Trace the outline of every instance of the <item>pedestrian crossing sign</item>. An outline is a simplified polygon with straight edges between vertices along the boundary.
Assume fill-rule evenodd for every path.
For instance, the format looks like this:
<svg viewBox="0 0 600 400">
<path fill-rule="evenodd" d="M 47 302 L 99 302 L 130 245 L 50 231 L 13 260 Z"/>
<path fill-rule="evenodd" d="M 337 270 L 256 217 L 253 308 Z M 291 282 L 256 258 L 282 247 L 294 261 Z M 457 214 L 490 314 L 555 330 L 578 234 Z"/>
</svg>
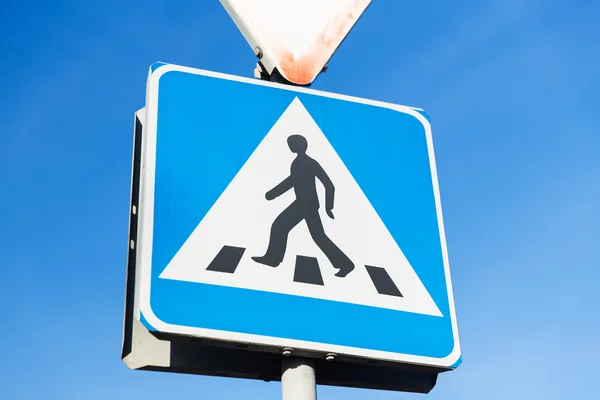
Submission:
<svg viewBox="0 0 600 400">
<path fill-rule="evenodd" d="M 139 224 L 131 243 L 136 248 L 135 315 L 148 331 L 230 343 L 253 344 L 272 352 L 291 348 L 316 358 L 332 353 L 343 357 L 455 369 L 461 357 L 430 126 L 427 115 L 419 109 L 164 64 L 155 64 L 150 70 L 144 111 L 139 201 L 135 214 Z"/>
</svg>

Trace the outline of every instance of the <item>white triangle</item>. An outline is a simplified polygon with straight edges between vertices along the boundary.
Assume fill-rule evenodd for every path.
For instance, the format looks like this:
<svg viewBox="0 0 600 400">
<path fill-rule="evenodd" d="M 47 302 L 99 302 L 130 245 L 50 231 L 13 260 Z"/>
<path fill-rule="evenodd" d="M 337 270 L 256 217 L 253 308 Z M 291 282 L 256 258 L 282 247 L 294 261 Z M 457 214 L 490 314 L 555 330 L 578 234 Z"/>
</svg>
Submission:
<svg viewBox="0 0 600 400">
<path fill-rule="evenodd" d="M 334 149 L 297 97 L 282 115 L 161 274 L 160 278 L 226 286 L 295 295 L 438 316 L 442 314 L 382 221 Z M 325 191 L 321 184 L 316 184 L 321 206 L 319 211 L 326 234 L 355 263 L 356 269 L 344 278 L 333 276 L 337 271 L 311 238 L 306 224 L 303 220 L 289 234 L 288 245 L 283 262 L 276 269 L 257 263 L 250 257 L 263 255 L 268 245 L 271 225 L 277 216 L 296 199 L 293 189 L 271 201 L 265 200 L 265 193 L 288 176 L 295 156 L 288 148 L 287 139 L 291 134 L 300 134 L 308 140 L 307 154 L 319 162 L 335 185 L 334 220 L 325 214 Z M 313 257 L 318 260 L 323 281 L 323 286 L 293 281 L 297 255 Z M 234 273 L 211 271 L 206 269 L 225 245 L 246 249 Z M 379 294 L 365 266 L 383 267 L 401 293 L 402 297 Z"/>
<path fill-rule="evenodd" d="M 310 84 L 319 73 L 371 2 L 370 0 L 220 0 L 253 49 L 260 48 L 261 61 L 270 74 L 275 67 L 288 80 L 296 84 L 303 85 Z"/>
</svg>

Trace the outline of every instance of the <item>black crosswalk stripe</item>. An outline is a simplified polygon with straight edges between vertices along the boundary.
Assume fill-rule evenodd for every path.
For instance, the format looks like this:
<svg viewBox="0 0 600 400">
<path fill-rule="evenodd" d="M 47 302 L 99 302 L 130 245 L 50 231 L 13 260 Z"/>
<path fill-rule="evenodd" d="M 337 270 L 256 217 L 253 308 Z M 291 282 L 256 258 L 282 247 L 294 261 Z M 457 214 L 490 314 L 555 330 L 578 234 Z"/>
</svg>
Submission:
<svg viewBox="0 0 600 400">
<path fill-rule="evenodd" d="M 227 273 L 233 274 L 237 268 L 246 249 L 238 247 L 224 245 L 222 248 L 207 268 L 207 270 L 218 272 Z"/>
<path fill-rule="evenodd" d="M 299 255 L 296 258 L 293 281 L 299 283 L 324 286 L 324 282 L 317 258 Z M 210 271 L 232 274 L 235 272 L 246 250 L 246 248 L 224 245 L 206 269 Z M 382 295 L 398 297 L 404 297 L 385 269 L 381 267 L 365 265 L 365 267 L 377 292 Z"/>
<path fill-rule="evenodd" d="M 384 268 L 365 265 L 367 271 L 376 289 L 379 294 L 399 297 L 403 297 L 400 291 Z"/>
<path fill-rule="evenodd" d="M 296 259 L 295 269 L 294 274 L 294 282 L 318 285 L 323 286 L 324 284 L 323 280 L 317 259 L 313 257 L 299 256 L 298 255 Z"/>
</svg>

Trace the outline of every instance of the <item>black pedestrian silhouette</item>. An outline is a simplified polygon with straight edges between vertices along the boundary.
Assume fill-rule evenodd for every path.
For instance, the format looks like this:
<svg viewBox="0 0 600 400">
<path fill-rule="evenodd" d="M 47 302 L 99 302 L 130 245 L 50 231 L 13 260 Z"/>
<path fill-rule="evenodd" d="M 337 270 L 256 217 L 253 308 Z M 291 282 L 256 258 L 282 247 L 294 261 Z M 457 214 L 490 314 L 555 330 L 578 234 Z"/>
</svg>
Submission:
<svg viewBox="0 0 600 400">
<path fill-rule="evenodd" d="M 287 245 L 288 236 L 291 230 L 303 220 L 305 220 L 312 238 L 334 267 L 339 270 L 335 275 L 339 277 L 346 277 L 354 268 L 354 264 L 331 240 L 325 233 L 318 211 L 320 207 L 316 187 L 316 179 L 318 178 L 324 186 L 326 191 L 326 214 L 334 220 L 333 212 L 335 187 L 326 173 L 317 161 L 306 154 L 308 143 L 302 135 L 291 135 L 287 140 L 290 150 L 297 155 L 291 165 L 290 175 L 279 184 L 265 194 L 266 200 L 272 200 L 293 188 L 296 198 L 274 221 L 271 228 L 269 246 L 264 256 L 251 258 L 256 262 L 274 267 L 278 267 L 283 260 Z"/>
</svg>

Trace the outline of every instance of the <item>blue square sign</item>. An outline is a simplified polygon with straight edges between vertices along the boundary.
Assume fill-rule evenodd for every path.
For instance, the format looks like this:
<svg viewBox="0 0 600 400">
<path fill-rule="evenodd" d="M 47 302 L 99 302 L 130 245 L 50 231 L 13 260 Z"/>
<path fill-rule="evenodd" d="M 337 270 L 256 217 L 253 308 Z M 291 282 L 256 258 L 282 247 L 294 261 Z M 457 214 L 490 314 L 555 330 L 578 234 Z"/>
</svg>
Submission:
<svg viewBox="0 0 600 400">
<path fill-rule="evenodd" d="M 226 342 L 259 345 L 272 350 L 290 348 L 317 354 L 335 353 L 341 356 L 451 369 L 459 365 L 461 357 L 431 133 L 427 115 L 420 109 L 158 63 L 151 68 L 147 88 L 141 166 L 136 247 L 136 318 L 150 331 Z"/>
</svg>

